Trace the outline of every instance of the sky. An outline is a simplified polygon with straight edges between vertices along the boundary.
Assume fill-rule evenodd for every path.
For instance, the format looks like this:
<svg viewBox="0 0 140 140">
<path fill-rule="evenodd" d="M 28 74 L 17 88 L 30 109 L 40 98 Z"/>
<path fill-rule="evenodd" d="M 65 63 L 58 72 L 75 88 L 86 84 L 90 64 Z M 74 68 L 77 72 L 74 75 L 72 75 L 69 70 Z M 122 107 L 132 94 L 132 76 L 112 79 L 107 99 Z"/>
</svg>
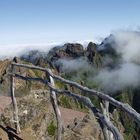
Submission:
<svg viewBox="0 0 140 140">
<path fill-rule="evenodd" d="M 134 28 L 139 29 L 140 23 L 140 1 L 138 0 L 0 0 L 0 48 L 7 45 L 22 44 L 20 45 L 27 44 L 44 44 L 58 42 L 78 41 L 91 40 L 95 40 L 104 37 L 108 36 L 112 31 L 122 29 Z"/>
</svg>

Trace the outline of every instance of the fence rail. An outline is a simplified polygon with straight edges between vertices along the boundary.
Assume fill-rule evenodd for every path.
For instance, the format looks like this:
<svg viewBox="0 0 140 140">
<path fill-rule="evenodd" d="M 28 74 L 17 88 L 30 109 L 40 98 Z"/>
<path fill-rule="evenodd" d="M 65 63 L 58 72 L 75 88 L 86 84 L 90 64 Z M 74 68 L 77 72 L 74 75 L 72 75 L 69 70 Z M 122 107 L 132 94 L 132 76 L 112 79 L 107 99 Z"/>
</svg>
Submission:
<svg viewBox="0 0 140 140">
<path fill-rule="evenodd" d="M 112 139 L 119 140 L 123 140 L 123 138 L 121 134 L 120 134 L 118 130 L 113 124 L 110 120 L 108 108 L 109 108 L 109 104 L 111 104 L 125 112 L 139 125 L 140 125 L 140 114 L 135 111 L 131 106 L 118 101 L 108 95 L 103 93 L 83 86 L 77 83 L 63 78 L 59 76 L 52 73 L 50 69 L 46 68 L 38 67 L 39 66 L 28 65 L 16 63 L 12 63 L 11 66 L 11 94 L 14 111 L 14 115 L 16 120 L 16 125 L 17 133 L 20 133 L 20 128 L 18 116 L 18 110 L 16 100 L 14 93 L 14 77 L 19 78 L 23 80 L 35 81 L 39 81 L 45 84 L 49 87 L 50 91 L 50 97 L 53 108 L 56 115 L 57 123 L 57 140 L 62 140 L 63 136 L 62 135 L 62 128 L 63 126 L 61 118 L 61 113 L 58 106 L 57 102 L 56 93 L 59 94 L 64 94 L 71 97 L 76 99 L 81 102 L 90 109 L 93 113 L 98 119 L 98 121 L 103 131 L 103 133 L 105 140 L 114 140 Z M 101 100 L 102 98 L 101 106 L 101 110 L 97 109 L 93 104 L 90 99 L 86 96 L 79 95 L 71 92 L 72 91 L 66 90 L 56 89 L 54 80 L 58 80 L 64 83 L 75 87 L 79 89 L 88 95 L 92 95 L 100 98 Z M 38 70 L 45 72 L 48 78 L 45 79 L 32 77 L 27 77 L 14 72 L 14 67 L 21 67 L 29 69 Z"/>
</svg>

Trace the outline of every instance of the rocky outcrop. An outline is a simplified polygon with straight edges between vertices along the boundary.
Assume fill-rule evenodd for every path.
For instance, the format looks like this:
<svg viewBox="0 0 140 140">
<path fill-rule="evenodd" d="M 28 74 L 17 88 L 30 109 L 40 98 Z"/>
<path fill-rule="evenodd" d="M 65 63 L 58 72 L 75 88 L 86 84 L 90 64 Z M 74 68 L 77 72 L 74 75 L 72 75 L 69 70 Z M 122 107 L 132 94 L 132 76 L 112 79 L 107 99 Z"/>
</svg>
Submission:
<svg viewBox="0 0 140 140">
<path fill-rule="evenodd" d="M 21 56 L 20 59 L 31 63 L 35 65 L 37 65 L 41 64 L 42 66 L 42 63 L 45 63 L 45 56 L 46 54 L 37 50 L 34 50 L 30 51 Z"/>
<path fill-rule="evenodd" d="M 84 52 L 84 49 L 82 45 L 77 43 L 72 43 L 74 44 L 70 43 L 66 43 L 68 44 L 64 44 L 64 46 L 56 48 L 56 47 L 51 50 L 48 54 L 48 56 L 59 58 L 71 57 L 74 58 L 78 57 L 83 56 Z"/>
<path fill-rule="evenodd" d="M 111 35 L 110 36 L 104 39 L 101 43 L 101 44 L 98 45 L 98 52 L 102 55 L 108 55 L 115 56 L 117 53 L 115 49 L 116 45 L 115 40 L 114 42 L 114 37 L 115 36 Z"/>
<path fill-rule="evenodd" d="M 86 54 L 87 57 L 90 62 L 93 62 L 93 58 L 95 55 L 97 51 L 97 45 L 95 43 L 91 42 L 90 42 L 87 47 Z"/>
<path fill-rule="evenodd" d="M 59 59 L 74 59 L 80 57 L 84 55 L 84 49 L 82 45 L 77 43 L 67 43 L 60 47 L 56 47 L 50 50 L 48 54 L 47 55 L 46 59 L 50 64 L 52 67 L 55 67 L 55 61 L 57 61 Z"/>
<path fill-rule="evenodd" d="M 79 140 L 103 140 L 103 136 L 102 131 L 96 119 L 93 115 L 94 114 L 90 113 L 86 115 L 82 120 L 77 120 L 79 119 L 75 118 L 74 122 L 70 124 L 66 130 L 64 136 L 65 134 L 65 139 L 68 140 L 74 140 L 72 139 Z"/>
<path fill-rule="evenodd" d="M 82 45 L 77 43 L 72 43 L 74 44 L 69 43 L 67 44 L 66 45 L 65 43 L 64 48 L 67 48 L 65 49 L 66 53 L 70 56 L 68 57 L 73 57 L 74 58 L 79 57 L 84 55 L 84 49 Z"/>
</svg>

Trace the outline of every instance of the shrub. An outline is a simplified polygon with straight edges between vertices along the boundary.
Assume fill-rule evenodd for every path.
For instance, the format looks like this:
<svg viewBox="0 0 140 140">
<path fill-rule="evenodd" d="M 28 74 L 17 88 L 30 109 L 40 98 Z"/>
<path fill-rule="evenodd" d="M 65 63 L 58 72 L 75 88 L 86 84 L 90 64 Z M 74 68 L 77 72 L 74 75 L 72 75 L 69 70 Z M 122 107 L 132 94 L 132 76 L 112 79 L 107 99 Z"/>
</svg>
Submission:
<svg viewBox="0 0 140 140">
<path fill-rule="evenodd" d="M 48 125 L 47 129 L 49 136 L 54 136 L 55 134 L 55 132 L 57 128 L 53 121 L 50 121 L 52 122 Z"/>
</svg>

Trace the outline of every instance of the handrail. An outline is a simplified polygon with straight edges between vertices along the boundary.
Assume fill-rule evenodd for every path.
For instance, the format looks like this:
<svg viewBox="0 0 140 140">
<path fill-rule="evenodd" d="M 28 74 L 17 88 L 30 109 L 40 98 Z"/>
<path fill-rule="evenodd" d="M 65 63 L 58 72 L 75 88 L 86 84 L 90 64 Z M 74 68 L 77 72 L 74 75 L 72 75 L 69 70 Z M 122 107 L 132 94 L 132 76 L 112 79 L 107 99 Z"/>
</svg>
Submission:
<svg viewBox="0 0 140 140">
<path fill-rule="evenodd" d="M 39 81 L 47 85 L 51 90 L 57 92 L 55 93 L 64 94 L 67 96 L 71 96 L 69 97 L 75 98 L 79 101 L 80 101 L 92 111 L 95 115 L 101 122 L 101 123 L 106 125 L 108 129 L 109 130 L 113 133 L 115 140 L 123 140 L 122 136 L 121 135 L 118 130 L 109 119 L 102 114 L 93 104 L 89 98 L 81 95 L 78 95 L 67 90 L 60 90 L 55 88 L 50 84 L 48 80 L 44 80 L 41 78 L 35 78 L 27 77 L 17 74 L 12 75 L 18 78 L 23 80 L 27 80 L 32 81 L 30 80 Z"/>
<path fill-rule="evenodd" d="M 114 136 L 114 139 L 117 140 L 123 140 L 123 138 L 121 134 L 120 134 L 118 130 L 113 124 L 110 120 L 108 111 L 109 103 L 120 109 L 125 112 L 136 122 L 140 125 L 140 114 L 133 109 L 130 105 L 120 102 L 116 100 L 112 97 L 102 92 L 97 91 L 93 89 L 89 89 L 88 87 L 85 87 L 75 82 L 65 79 L 60 76 L 53 74 L 50 69 L 46 68 L 38 67 L 39 66 L 29 65 L 16 63 L 12 62 L 11 65 L 12 70 L 10 76 L 11 74 L 11 96 L 13 100 L 13 106 L 16 113 L 17 129 L 20 130 L 18 116 L 18 111 L 16 101 L 14 94 L 14 76 L 23 80 L 34 81 L 39 81 L 45 84 L 49 87 L 50 91 L 50 94 L 51 102 L 53 106 L 57 121 L 57 128 L 58 126 L 57 133 L 57 140 L 62 140 L 62 125 L 61 114 L 58 106 L 56 97 L 56 93 L 60 94 L 64 94 L 73 98 L 75 98 L 79 101 L 80 101 L 91 110 L 98 119 L 100 125 L 103 131 L 104 138 L 107 140 L 112 139 L 112 136 Z M 95 107 L 91 101 L 88 97 L 76 94 L 68 90 L 62 90 L 55 88 L 54 79 L 62 82 L 71 86 L 73 86 L 81 90 L 82 92 L 83 90 L 85 94 L 92 95 L 101 98 L 103 102 L 101 104 L 101 111 Z M 39 70 L 45 72 L 48 78 L 49 79 L 45 79 L 34 77 L 30 77 L 24 76 L 14 72 L 13 70 L 14 66 L 19 67 L 27 68 L 28 69 Z"/>
<path fill-rule="evenodd" d="M 137 112 L 129 105 L 118 101 L 106 94 L 92 89 L 90 89 L 87 87 L 85 87 L 75 82 L 68 80 L 65 79 L 57 75 L 56 75 L 49 71 L 49 69 L 45 68 L 40 68 L 42 67 L 28 65 L 15 63 L 12 63 L 12 65 L 21 67 L 33 69 L 40 70 L 45 72 L 53 78 L 62 82 L 66 84 L 68 84 L 72 86 L 74 86 L 79 89 L 83 91 L 87 94 L 93 95 L 98 97 L 109 102 L 111 104 L 125 112 L 135 121 L 140 125 L 140 114 Z"/>
</svg>

